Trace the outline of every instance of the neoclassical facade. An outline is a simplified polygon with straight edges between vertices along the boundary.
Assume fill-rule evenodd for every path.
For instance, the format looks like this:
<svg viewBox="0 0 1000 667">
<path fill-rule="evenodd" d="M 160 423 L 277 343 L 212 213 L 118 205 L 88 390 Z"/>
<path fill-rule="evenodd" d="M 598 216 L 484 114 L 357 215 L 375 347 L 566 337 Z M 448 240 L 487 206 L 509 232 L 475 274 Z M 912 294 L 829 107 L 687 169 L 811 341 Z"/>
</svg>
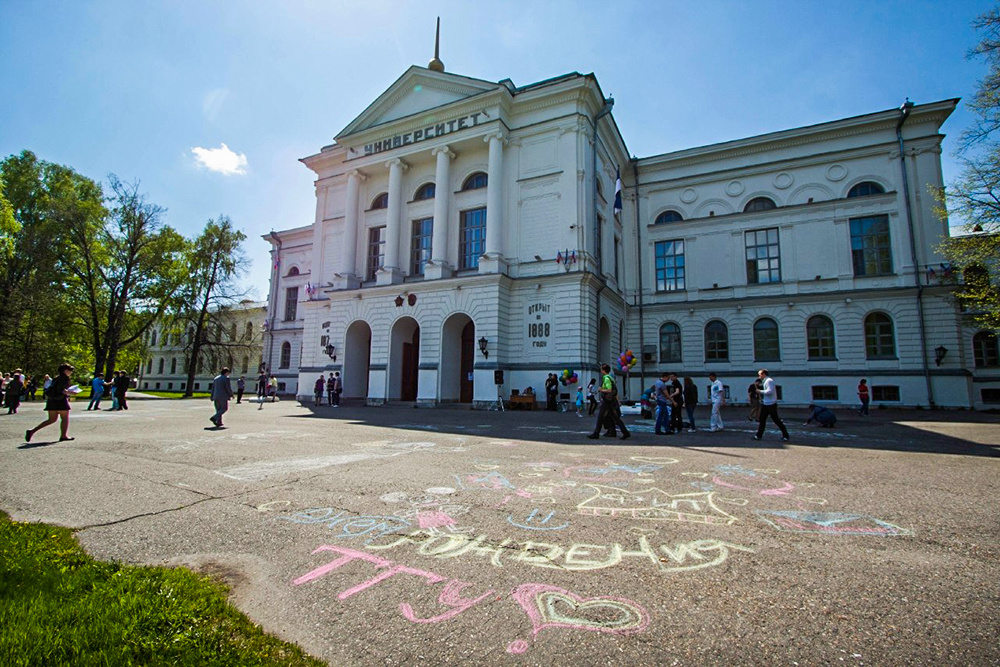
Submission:
<svg viewBox="0 0 1000 667">
<path fill-rule="evenodd" d="M 573 369 L 585 380 L 628 348 L 641 360 L 624 383 L 633 398 L 665 369 L 690 376 L 707 388 L 707 372 L 716 371 L 739 402 L 758 367 L 768 367 L 788 404 L 854 403 L 858 379 L 867 377 L 875 404 L 981 407 L 1000 383 L 996 361 L 979 365 L 974 330 L 966 328 L 941 271 L 937 247 L 949 230 L 934 212 L 933 188 L 941 188 L 941 128 L 958 100 L 923 104 L 651 157 L 631 158 L 595 76 L 573 73 L 521 87 L 508 80 L 490 82 L 417 66 L 412 67 L 317 154 L 301 159 L 315 174 L 316 216 L 311 225 L 270 233 L 273 262 L 264 360 L 290 393 L 307 394 L 319 372 L 343 371 L 345 395 L 374 404 L 391 402 L 487 404 L 500 393 L 542 387 L 547 373 Z M 617 170 L 622 180 L 621 210 L 614 206 Z"/>
</svg>

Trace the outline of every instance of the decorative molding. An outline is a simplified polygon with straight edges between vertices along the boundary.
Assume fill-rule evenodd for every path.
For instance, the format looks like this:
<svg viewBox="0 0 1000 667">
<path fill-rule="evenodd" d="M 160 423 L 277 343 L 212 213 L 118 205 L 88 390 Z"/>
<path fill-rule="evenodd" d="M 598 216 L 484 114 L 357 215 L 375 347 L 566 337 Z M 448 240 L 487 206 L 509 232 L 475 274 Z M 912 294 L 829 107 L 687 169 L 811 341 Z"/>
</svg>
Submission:
<svg viewBox="0 0 1000 667">
<path fill-rule="evenodd" d="M 456 158 L 457 154 L 447 145 L 445 145 L 436 147 L 431 150 L 431 155 L 436 157 L 439 154 L 445 154 L 450 160 Z"/>
<path fill-rule="evenodd" d="M 409 165 L 400 158 L 394 158 L 389 160 L 385 161 L 384 166 L 388 169 L 395 165 L 399 165 L 404 173 L 409 169 Z"/>
</svg>

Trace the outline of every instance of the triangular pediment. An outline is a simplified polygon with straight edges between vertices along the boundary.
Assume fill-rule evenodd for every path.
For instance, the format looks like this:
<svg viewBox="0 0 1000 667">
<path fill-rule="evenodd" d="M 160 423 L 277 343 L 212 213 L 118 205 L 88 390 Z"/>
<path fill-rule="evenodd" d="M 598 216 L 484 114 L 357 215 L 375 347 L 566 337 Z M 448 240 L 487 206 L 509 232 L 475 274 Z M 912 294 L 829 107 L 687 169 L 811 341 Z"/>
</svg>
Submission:
<svg viewBox="0 0 1000 667">
<path fill-rule="evenodd" d="M 412 66 L 342 131 L 337 135 L 337 139 L 364 131 L 371 128 L 447 105 L 470 97 L 501 88 L 500 84 L 443 72 L 437 72 L 420 67 Z"/>
</svg>

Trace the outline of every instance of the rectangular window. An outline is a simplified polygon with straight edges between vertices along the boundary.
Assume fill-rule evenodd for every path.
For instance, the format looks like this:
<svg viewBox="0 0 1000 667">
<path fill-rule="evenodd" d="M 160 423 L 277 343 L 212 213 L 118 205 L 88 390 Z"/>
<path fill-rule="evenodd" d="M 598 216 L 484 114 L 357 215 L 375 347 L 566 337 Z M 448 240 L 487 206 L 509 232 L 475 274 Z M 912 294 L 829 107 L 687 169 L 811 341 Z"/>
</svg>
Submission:
<svg viewBox="0 0 1000 667">
<path fill-rule="evenodd" d="M 898 386 L 872 386 L 871 388 L 872 400 L 876 402 L 900 402 L 900 391 Z"/>
<path fill-rule="evenodd" d="M 298 287 L 286 288 L 286 297 L 284 321 L 295 321 L 297 313 Z"/>
<path fill-rule="evenodd" d="M 757 284 L 781 282 L 779 236 L 777 227 L 763 230 L 749 231 L 745 233 L 747 279 L 749 284 Z"/>
<path fill-rule="evenodd" d="M 373 281 L 376 277 L 377 271 L 384 266 L 385 240 L 385 230 L 387 229 L 383 226 L 369 229 L 367 261 L 367 273 L 366 277 L 368 281 Z"/>
<path fill-rule="evenodd" d="M 985 388 L 981 390 L 982 402 L 988 404 L 996 404 L 1000 403 L 1000 389 L 996 388 Z"/>
<path fill-rule="evenodd" d="M 655 264 L 656 290 L 659 292 L 685 290 L 684 240 L 673 240 L 671 241 L 663 241 L 655 243 Z"/>
<path fill-rule="evenodd" d="M 168 382 L 167 386 L 168 390 L 173 389 L 173 384 L 172 382 Z"/>
<path fill-rule="evenodd" d="M 850 220 L 851 247 L 854 271 L 855 276 L 871 276 L 891 274 L 893 270 L 891 254 L 888 215 L 880 215 Z"/>
<path fill-rule="evenodd" d="M 412 225 L 411 266 L 411 275 L 424 275 L 424 264 L 431 259 L 433 218 L 425 218 L 418 220 L 413 220 Z"/>
<path fill-rule="evenodd" d="M 817 401 L 839 401 L 839 391 L 837 386 L 823 385 L 825 386 L 812 386 L 812 400 Z"/>
<path fill-rule="evenodd" d="M 478 268 L 480 257 L 484 251 L 487 219 L 486 221 L 487 208 L 480 208 L 461 212 L 459 242 L 459 269 L 473 269 Z"/>
<path fill-rule="evenodd" d="M 619 237 L 615 235 L 614 242 L 614 278 L 616 282 L 620 282 L 619 275 L 619 263 L 620 241 Z"/>
<path fill-rule="evenodd" d="M 196 391 L 200 389 L 200 383 L 195 383 L 194 386 L 194 390 Z"/>
</svg>

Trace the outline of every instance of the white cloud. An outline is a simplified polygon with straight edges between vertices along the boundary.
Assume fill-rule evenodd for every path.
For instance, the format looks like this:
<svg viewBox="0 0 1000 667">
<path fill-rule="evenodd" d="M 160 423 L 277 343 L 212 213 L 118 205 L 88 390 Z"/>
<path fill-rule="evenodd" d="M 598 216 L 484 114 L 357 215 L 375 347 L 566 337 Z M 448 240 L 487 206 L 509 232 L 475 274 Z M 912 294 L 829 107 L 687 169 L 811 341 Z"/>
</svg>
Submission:
<svg viewBox="0 0 1000 667">
<path fill-rule="evenodd" d="M 195 147 L 191 149 L 197 162 L 207 169 L 226 175 L 245 174 L 248 163 L 245 154 L 234 152 L 223 142 L 219 148 L 210 148 Z"/>
</svg>

